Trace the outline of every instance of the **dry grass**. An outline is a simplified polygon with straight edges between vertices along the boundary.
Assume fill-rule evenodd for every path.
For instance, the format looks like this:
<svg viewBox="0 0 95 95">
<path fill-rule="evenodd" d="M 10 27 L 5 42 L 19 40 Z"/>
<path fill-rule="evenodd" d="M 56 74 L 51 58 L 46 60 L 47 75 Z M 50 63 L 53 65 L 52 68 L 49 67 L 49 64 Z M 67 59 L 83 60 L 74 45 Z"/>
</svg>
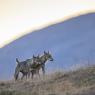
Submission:
<svg viewBox="0 0 95 95">
<path fill-rule="evenodd" d="M 57 72 L 54 74 L 48 75 L 43 78 L 31 80 L 32 79 L 25 81 L 26 80 L 22 81 L 19 81 L 21 80 L 14 82 L 16 81 L 12 81 L 0 82 L 0 95 L 95 95 L 95 66 L 91 66 L 93 67 L 89 67 L 82 69 L 80 69 L 76 71 L 70 72 L 64 74 L 63 72 Z"/>
</svg>

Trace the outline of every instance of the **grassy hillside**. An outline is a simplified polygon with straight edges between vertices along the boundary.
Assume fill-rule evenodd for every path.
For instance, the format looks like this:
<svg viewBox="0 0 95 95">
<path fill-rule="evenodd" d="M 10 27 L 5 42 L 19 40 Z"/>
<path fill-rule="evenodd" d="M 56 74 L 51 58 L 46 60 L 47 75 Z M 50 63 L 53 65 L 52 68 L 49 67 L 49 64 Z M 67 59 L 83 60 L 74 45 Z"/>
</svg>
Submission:
<svg viewBox="0 0 95 95">
<path fill-rule="evenodd" d="M 91 67 L 87 67 L 83 69 L 75 70 L 77 71 L 72 71 L 65 73 L 61 72 L 57 72 L 53 74 L 45 76 L 44 78 L 39 78 L 32 80 L 30 79 L 26 81 L 24 80 L 22 81 L 20 80 L 16 82 L 12 80 L 13 81 L 0 82 L 0 95 L 95 95 L 95 66 L 89 66 Z"/>
</svg>

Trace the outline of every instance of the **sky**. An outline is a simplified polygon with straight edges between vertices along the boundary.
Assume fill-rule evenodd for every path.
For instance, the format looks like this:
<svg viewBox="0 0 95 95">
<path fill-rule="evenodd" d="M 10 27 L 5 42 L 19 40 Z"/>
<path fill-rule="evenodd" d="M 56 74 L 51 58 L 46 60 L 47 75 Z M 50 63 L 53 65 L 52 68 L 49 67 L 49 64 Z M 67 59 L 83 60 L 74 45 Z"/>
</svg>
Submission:
<svg viewBox="0 0 95 95">
<path fill-rule="evenodd" d="M 30 32 L 31 31 L 42 28 L 48 25 L 58 22 L 63 21 L 74 16 L 78 16 L 78 15 L 90 12 L 95 11 L 95 0 L 0 0 L 0 48 L 4 47 L 7 44 L 21 36 L 26 34 Z"/>
</svg>

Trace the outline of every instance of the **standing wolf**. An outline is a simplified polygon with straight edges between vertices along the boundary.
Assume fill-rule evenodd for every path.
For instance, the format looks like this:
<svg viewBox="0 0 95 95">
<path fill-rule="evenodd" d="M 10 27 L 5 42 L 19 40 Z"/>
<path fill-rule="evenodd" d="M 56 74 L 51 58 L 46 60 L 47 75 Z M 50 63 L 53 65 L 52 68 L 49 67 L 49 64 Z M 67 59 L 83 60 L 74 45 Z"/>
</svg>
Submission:
<svg viewBox="0 0 95 95">
<path fill-rule="evenodd" d="M 27 61 L 24 61 L 20 62 L 16 57 L 17 66 L 16 67 L 14 76 L 15 80 L 17 80 L 20 72 L 22 73 L 22 75 L 21 79 L 22 79 L 26 76 L 27 79 L 27 75 L 28 76 L 30 71 L 29 70 L 30 68 L 28 64 L 27 65 Z"/>
<path fill-rule="evenodd" d="M 39 62 L 40 64 L 39 65 L 42 69 L 43 75 L 45 75 L 45 64 L 49 59 L 49 61 L 53 61 L 53 57 L 52 56 L 49 52 L 50 51 L 46 52 L 44 50 L 44 54 L 39 58 Z"/>
<path fill-rule="evenodd" d="M 49 51 L 47 52 L 44 51 L 44 54 L 41 56 L 40 57 L 38 56 L 38 58 L 36 58 L 36 61 L 34 62 L 35 63 L 35 65 L 33 64 L 33 65 L 31 65 L 31 68 L 32 70 L 31 70 L 31 73 L 32 73 L 32 79 L 34 74 L 36 73 L 37 74 L 39 75 L 39 70 L 42 69 L 43 75 L 45 75 L 45 64 L 48 60 L 53 61 L 52 55 L 49 53 Z M 36 72 L 34 73 L 34 72 Z"/>
<path fill-rule="evenodd" d="M 25 76 L 27 80 L 27 77 L 30 77 L 31 73 L 32 75 L 33 76 L 36 70 L 37 73 L 37 71 L 36 69 L 35 71 L 33 67 L 37 66 L 35 65 L 38 64 L 39 55 L 36 57 L 35 58 L 33 54 L 33 58 L 28 59 L 24 61 L 22 61 L 20 62 L 17 57 L 16 59 L 17 65 L 15 69 L 15 73 L 14 76 L 15 80 L 17 80 L 20 72 L 22 73 L 22 75 L 21 79 L 23 79 Z"/>
</svg>

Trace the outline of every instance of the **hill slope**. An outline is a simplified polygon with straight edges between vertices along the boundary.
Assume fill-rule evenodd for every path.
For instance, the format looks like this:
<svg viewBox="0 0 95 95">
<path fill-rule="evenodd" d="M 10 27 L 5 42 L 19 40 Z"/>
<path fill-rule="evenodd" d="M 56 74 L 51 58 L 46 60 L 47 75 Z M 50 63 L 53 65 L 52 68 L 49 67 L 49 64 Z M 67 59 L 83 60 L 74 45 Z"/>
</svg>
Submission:
<svg viewBox="0 0 95 95">
<path fill-rule="evenodd" d="M 43 79 L 42 78 L 33 80 L 21 81 L 14 82 L 14 81 L 5 82 L 1 82 L 0 85 L 0 95 L 95 95 L 95 66 L 90 66 L 92 67 L 83 68 L 85 69 L 80 69 L 76 71 L 68 72 L 64 74 L 62 72 L 58 72 L 54 74 L 48 75 Z"/>
</svg>

